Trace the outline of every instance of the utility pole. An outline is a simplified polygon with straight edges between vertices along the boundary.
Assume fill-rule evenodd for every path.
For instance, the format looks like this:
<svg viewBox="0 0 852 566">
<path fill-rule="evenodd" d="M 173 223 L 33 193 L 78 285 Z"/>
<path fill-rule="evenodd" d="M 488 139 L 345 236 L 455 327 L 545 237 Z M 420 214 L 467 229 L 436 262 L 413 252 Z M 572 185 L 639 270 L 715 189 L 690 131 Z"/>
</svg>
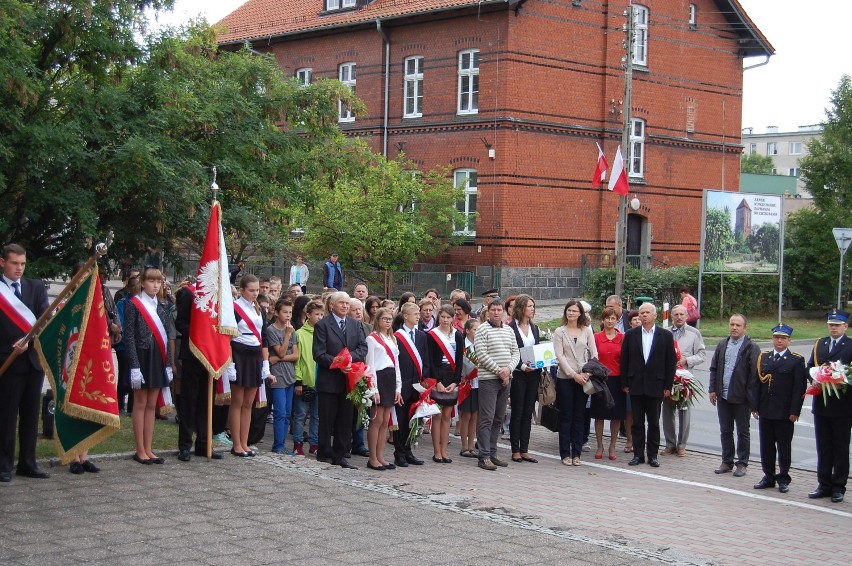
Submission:
<svg viewBox="0 0 852 566">
<path fill-rule="evenodd" d="M 626 32 L 625 56 L 623 60 L 625 72 L 625 88 L 623 104 L 623 126 L 621 147 L 626 169 L 630 172 L 630 150 L 629 145 L 631 125 L 631 108 L 634 38 L 634 13 L 632 4 L 628 4 L 625 14 L 626 22 L 624 28 Z M 624 195 L 619 198 L 618 218 L 616 228 L 616 272 L 615 295 L 623 296 L 627 261 L 627 217 L 628 195 Z"/>
</svg>

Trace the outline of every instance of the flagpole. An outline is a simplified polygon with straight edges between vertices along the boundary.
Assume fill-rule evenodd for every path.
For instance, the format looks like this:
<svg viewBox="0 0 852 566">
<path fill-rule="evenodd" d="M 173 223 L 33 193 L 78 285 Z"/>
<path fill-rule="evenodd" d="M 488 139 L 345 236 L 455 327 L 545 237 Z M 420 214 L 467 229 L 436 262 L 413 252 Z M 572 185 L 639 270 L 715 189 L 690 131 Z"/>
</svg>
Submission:
<svg viewBox="0 0 852 566">
<path fill-rule="evenodd" d="M 56 297 L 45 312 L 41 315 L 26 335 L 17 342 L 22 345 L 29 344 L 43 330 L 55 313 L 58 306 L 66 299 L 77 290 L 94 266 L 99 258 L 106 254 L 108 246 L 112 244 L 112 232 L 110 232 L 105 242 L 98 243 L 89 259 L 85 263 L 74 275 L 66 286 Z M 0 368 L 0 376 L 4 375 L 8 368 L 21 353 L 17 349 L 13 348 L 9 356 Z"/>
<path fill-rule="evenodd" d="M 625 73 L 625 94 L 623 106 L 623 126 L 621 147 L 626 156 L 628 177 L 631 165 L 630 150 L 631 109 L 633 64 L 634 14 L 632 4 L 628 4 L 625 14 L 627 19 L 626 26 L 627 35 L 626 40 Z M 619 201 L 618 218 L 616 228 L 616 269 L 615 294 L 622 297 L 623 295 L 627 263 L 626 259 L 627 251 L 628 195 L 621 195 Z"/>
<path fill-rule="evenodd" d="M 206 455 L 208 461 L 212 461 L 212 444 L 213 440 L 212 427 L 213 410 L 214 386 L 215 377 L 213 371 L 208 370 L 208 383 L 207 392 L 208 396 L 207 403 L 207 432 Z M 211 197 L 211 212 L 216 203 L 216 199 L 219 187 L 216 182 L 217 170 L 215 164 L 212 168 L 212 180 L 210 185 Z M 224 375 L 219 379 L 225 379 Z"/>
</svg>

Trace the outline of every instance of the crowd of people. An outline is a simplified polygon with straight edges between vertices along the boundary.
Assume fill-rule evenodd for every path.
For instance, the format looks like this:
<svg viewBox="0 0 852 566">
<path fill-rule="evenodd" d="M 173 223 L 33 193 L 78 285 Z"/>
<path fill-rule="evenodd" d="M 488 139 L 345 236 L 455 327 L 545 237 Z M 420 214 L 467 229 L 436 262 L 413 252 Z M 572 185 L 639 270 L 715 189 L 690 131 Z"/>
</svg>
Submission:
<svg viewBox="0 0 852 566">
<path fill-rule="evenodd" d="M 353 469 L 352 454 L 366 457 L 368 470 L 383 471 L 425 463 L 414 452 L 409 419 L 413 406 L 426 394 L 439 407 L 429 422 L 434 464 L 452 464 L 449 440 L 454 421 L 461 444 L 460 457 L 476 459 L 480 468 L 491 471 L 517 463 L 537 464 L 529 448 L 532 423 L 545 381 L 553 380 L 560 459 L 565 466 L 580 466 L 594 439 L 594 459 L 617 460 L 617 438 L 624 433 L 630 466 L 660 466 L 659 455 L 686 456 L 690 425 L 689 404 L 676 403 L 673 394 L 677 372 L 691 369 L 706 360 L 704 340 L 694 325 L 700 314 L 684 288 L 684 303 L 671 310 L 672 330 L 659 326 L 656 305 L 646 301 L 635 311 L 625 311 L 621 297 L 611 295 L 596 317 L 585 300 L 568 300 L 552 338 L 555 366 L 539 363 L 527 353 L 545 338 L 535 321 L 536 301 L 526 293 L 502 300 L 495 289 L 487 290 L 477 310 L 465 290 L 455 289 L 445 304 L 436 289 L 428 289 L 419 301 L 414 293 L 403 293 L 398 303 L 370 294 L 366 282 L 356 283 L 352 296 L 343 291 L 344 273 L 334 253 L 324 266 L 322 295 L 305 295 L 309 273 L 300 256 L 294 264 L 286 293 L 280 277 L 260 279 L 238 267 L 232 271 L 235 315 L 239 332 L 231 341 L 233 362 L 217 385 L 211 439 L 207 439 L 207 372 L 183 339 L 189 331 L 194 288 L 190 277 L 180 283 L 174 296 L 160 269 L 133 270 L 107 307 L 119 368 L 120 409 L 132 414 L 136 462 L 147 466 L 165 463 L 152 449 L 154 423 L 164 403 L 163 389 L 170 388 L 179 417 L 178 459 L 207 456 L 210 441 L 228 445 L 234 458 L 255 457 L 269 419 L 273 432 L 271 452 L 292 456 L 314 455 L 318 461 Z M 747 336 L 747 317 L 736 313 L 729 320 L 730 335 L 716 347 L 711 361 L 707 395 L 718 411 L 722 456 L 717 472 L 745 476 L 750 458 L 750 417 L 758 418 L 763 476 L 753 488 L 789 491 L 792 437 L 807 385 L 807 368 L 831 362 L 852 363 L 852 340 L 846 337 L 849 313 L 834 311 L 828 315 L 829 336 L 816 342 L 809 362 L 788 348 L 794 329 L 781 323 L 773 329 L 773 351 L 764 352 Z M 48 306 L 43 283 L 22 278 L 26 255 L 22 248 L 10 245 L 3 249 L 0 321 L 0 359 L 16 348 L 21 354 L 0 383 L 3 418 L 0 433 L 0 481 L 10 481 L 14 459 L 15 427 L 20 412 L 18 475 L 46 477 L 33 458 L 42 373 L 37 359 L 19 341 L 23 333 L 9 321 L 5 303 L 21 303 L 36 316 Z M 814 396 L 813 405 L 818 457 L 818 488 L 808 496 L 842 502 L 849 470 L 849 438 L 852 427 L 852 392 L 837 396 Z M 364 421 L 349 396 L 348 376 L 357 362 L 365 363 L 372 382 L 370 416 Z M 498 455 L 497 445 L 506 424 L 512 451 L 507 459 Z M 73 473 L 98 470 L 85 456 L 70 466 Z M 352 359 L 342 364 L 338 356 L 346 348 Z M 608 420 L 609 444 L 603 443 Z"/>
</svg>

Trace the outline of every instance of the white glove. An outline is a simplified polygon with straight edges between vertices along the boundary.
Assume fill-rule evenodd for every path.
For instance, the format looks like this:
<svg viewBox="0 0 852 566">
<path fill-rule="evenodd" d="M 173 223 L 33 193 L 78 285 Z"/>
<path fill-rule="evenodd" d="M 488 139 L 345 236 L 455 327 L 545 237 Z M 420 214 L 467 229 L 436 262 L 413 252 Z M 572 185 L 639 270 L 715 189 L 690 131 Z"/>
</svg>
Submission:
<svg viewBox="0 0 852 566">
<path fill-rule="evenodd" d="M 145 382 L 141 369 L 137 368 L 131 368 L 130 372 L 130 376 L 131 388 L 136 390 L 140 389 Z"/>
<path fill-rule="evenodd" d="M 228 367 L 226 371 L 226 375 L 229 381 L 234 382 L 237 380 L 237 375 L 235 363 L 231 363 Z"/>
<path fill-rule="evenodd" d="M 270 375 L 270 365 L 268 360 L 264 360 L 262 361 L 261 372 L 261 378 L 264 379 Z"/>
<path fill-rule="evenodd" d="M 172 368 L 170 367 L 166 367 L 165 370 L 166 377 L 167 379 L 167 383 L 170 384 L 173 380 L 174 377 Z"/>
</svg>

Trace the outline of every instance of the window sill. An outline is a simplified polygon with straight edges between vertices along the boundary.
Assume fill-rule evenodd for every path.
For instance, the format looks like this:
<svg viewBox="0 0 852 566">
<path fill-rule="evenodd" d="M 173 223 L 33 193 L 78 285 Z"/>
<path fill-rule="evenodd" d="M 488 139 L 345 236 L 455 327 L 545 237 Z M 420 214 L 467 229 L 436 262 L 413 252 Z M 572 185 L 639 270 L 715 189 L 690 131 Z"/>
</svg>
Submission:
<svg viewBox="0 0 852 566">
<path fill-rule="evenodd" d="M 477 110 L 469 111 L 457 111 L 457 115 L 460 116 L 469 116 L 478 115 L 478 108 Z"/>
<path fill-rule="evenodd" d="M 343 12 L 347 12 L 354 11 L 358 9 L 357 5 L 353 6 L 349 6 L 338 8 L 324 10 L 320 12 L 319 16 L 324 16 L 338 14 Z"/>
</svg>

